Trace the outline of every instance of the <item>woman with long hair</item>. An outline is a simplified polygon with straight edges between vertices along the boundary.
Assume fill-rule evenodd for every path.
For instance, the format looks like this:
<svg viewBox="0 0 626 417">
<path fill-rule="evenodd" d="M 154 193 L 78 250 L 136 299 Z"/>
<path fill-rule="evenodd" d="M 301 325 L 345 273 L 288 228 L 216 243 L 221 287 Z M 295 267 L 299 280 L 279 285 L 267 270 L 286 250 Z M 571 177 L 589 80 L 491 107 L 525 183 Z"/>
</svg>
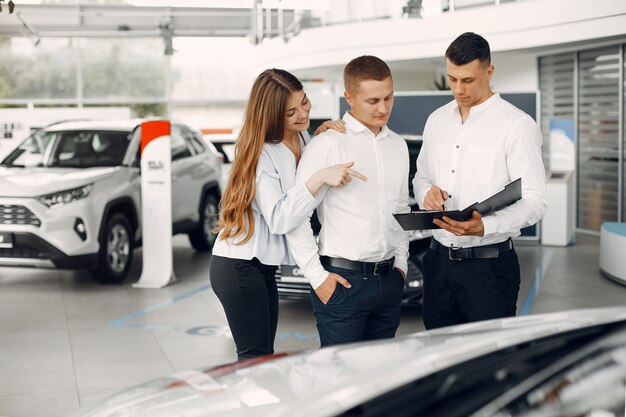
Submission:
<svg viewBox="0 0 626 417">
<path fill-rule="evenodd" d="M 235 157 L 226 189 L 222 198 L 219 224 L 215 231 L 219 233 L 210 264 L 210 279 L 213 289 L 223 306 L 236 345 L 238 360 L 274 353 L 273 348 L 278 319 L 278 298 L 275 278 L 276 266 L 295 263 L 289 252 L 284 234 L 308 217 L 317 205 L 315 197 L 322 186 L 341 187 L 348 183 L 352 176 L 366 181 L 364 176 L 351 169 L 352 162 L 328 167 L 317 172 L 303 185 L 295 186 L 296 168 L 305 144 L 302 134 L 310 125 L 309 115 L 311 104 L 300 81 L 286 70 L 268 69 L 259 75 L 253 85 L 244 118 L 243 125 L 236 143 Z M 327 122 L 321 130 L 329 128 L 340 130 L 344 127 L 337 122 Z"/>
</svg>

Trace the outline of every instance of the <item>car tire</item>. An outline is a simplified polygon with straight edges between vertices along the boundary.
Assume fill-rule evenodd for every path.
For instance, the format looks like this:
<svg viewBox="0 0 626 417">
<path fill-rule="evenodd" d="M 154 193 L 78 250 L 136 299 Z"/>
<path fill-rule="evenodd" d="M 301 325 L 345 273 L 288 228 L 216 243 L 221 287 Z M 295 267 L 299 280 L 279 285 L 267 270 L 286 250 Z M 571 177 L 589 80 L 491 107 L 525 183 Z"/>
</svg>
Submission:
<svg viewBox="0 0 626 417">
<path fill-rule="evenodd" d="M 192 246 L 196 251 L 203 252 L 207 252 L 211 250 L 217 238 L 217 235 L 211 231 L 217 226 L 219 215 L 219 200 L 213 193 L 206 193 L 200 209 L 200 219 L 197 228 L 188 234 L 189 240 Z"/>
<path fill-rule="evenodd" d="M 119 284 L 125 279 L 131 266 L 133 257 L 134 245 L 134 235 L 129 221 L 126 216 L 120 213 L 115 213 L 107 219 L 100 243 L 100 249 L 98 255 L 98 262 L 96 268 L 90 270 L 90 274 L 101 284 Z"/>
</svg>

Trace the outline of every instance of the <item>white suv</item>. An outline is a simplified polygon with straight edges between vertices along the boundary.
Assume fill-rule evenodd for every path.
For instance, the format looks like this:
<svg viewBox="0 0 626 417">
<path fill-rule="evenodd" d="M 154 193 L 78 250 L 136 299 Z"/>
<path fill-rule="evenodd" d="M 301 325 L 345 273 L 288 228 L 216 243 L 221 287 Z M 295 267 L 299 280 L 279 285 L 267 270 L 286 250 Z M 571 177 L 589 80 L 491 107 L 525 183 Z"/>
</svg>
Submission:
<svg viewBox="0 0 626 417">
<path fill-rule="evenodd" d="M 0 163 L 0 266 L 23 266 L 74 269 L 88 269 L 97 280 L 104 283 L 118 283 L 125 278 L 132 263 L 133 249 L 141 243 L 139 150 L 141 133 L 141 120 L 115 122 L 103 121 L 62 122 L 40 129 L 23 142 Z M 182 124 L 171 123 L 172 165 L 172 212 L 174 233 L 187 233 L 192 246 L 199 251 L 211 251 L 216 236 L 211 233 L 217 222 L 220 191 L 221 162 L 218 157 L 205 143 L 200 134 Z"/>
</svg>

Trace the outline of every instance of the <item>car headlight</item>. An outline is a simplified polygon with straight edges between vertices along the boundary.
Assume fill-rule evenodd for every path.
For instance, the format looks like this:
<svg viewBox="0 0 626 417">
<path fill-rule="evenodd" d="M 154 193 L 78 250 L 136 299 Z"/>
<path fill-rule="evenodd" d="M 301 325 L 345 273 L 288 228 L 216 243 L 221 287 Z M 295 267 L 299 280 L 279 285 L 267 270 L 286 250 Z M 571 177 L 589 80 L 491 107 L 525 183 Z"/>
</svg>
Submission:
<svg viewBox="0 0 626 417">
<path fill-rule="evenodd" d="M 89 194 L 92 188 L 93 183 L 87 185 L 72 189 L 57 192 L 38 197 L 37 196 L 37 200 L 48 207 L 48 208 L 52 208 L 60 206 L 79 200 L 86 198 Z"/>
<path fill-rule="evenodd" d="M 406 285 L 410 288 L 421 288 L 423 285 L 422 281 L 417 279 L 415 280 L 411 280 L 407 281 Z"/>
</svg>

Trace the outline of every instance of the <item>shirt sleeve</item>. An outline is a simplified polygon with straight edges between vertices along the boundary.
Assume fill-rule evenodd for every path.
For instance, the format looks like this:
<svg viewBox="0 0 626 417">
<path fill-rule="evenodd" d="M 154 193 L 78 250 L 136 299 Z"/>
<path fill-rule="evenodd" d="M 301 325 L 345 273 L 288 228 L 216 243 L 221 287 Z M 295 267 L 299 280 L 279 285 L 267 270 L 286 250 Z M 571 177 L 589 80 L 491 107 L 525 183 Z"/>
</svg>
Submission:
<svg viewBox="0 0 626 417">
<path fill-rule="evenodd" d="M 420 208 L 424 210 L 424 200 L 427 193 L 433 185 L 432 174 L 428 163 L 429 159 L 427 155 L 430 147 L 429 144 L 431 136 L 431 131 L 432 119 L 429 117 L 424 129 L 422 147 L 419 153 L 416 163 L 416 173 L 413 179 L 413 190 L 416 201 Z"/>
<path fill-rule="evenodd" d="M 506 161 L 508 173 L 511 180 L 522 178 L 522 199 L 511 206 L 501 210 L 494 214 L 483 218 L 484 230 L 484 236 L 497 233 L 508 233 L 537 223 L 545 214 L 547 209 L 545 169 L 543 163 L 541 151 L 542 135 L 536 123 L 529 117 L 525 117 L 515 124 L 511 132 L 506 151 Z"/>
<path fill-rule="evenodd" d="M 299 184 L 284 192 L 281 186 L 281 177 L 268 153 L 264 150 L 261 154 L 257 166 L 256 187 L 255 200 L 272 234 L 284 234 L 291 230 L 313 213 L 317 203 L 304 184 Z"/>
<path fill-rule="evenodd" d="M 393 223 L 393 231 L 395 251 L 395 259 L 394 266 L 402 270 L 406 276 L 408 271 L 409 239 L 409 233 L 403 229 L 394 218 Z M 406 157 L 404 158 L 406 161 L 406 167 L 401 188 L 398 204 L 394 213 L 407 213 L 411 211 L 409 204 L 408 179 L 409 171 L 409 163 L 408 148 L 406 148 Z"/>
<path fill-rule="evenodd" d="M 286 234 L 289 248 L 294 259 L 313 288 L 317 289 L 327 278 L 329 274 L 323 267 L 319 259 L 318 248 L 311 226 L 310 221 L 304 221 Z M 318 136 L 312 140 L 305 150 L 299 164 L 296 176 L 296 186 L 302 185 L 317 171 L 330 165 L 334 164 L 331 139 L 323 136 Z M 324 184 L 315 198 L 318 204 L 322 201 L 329 187 Z"/>
</svg>

